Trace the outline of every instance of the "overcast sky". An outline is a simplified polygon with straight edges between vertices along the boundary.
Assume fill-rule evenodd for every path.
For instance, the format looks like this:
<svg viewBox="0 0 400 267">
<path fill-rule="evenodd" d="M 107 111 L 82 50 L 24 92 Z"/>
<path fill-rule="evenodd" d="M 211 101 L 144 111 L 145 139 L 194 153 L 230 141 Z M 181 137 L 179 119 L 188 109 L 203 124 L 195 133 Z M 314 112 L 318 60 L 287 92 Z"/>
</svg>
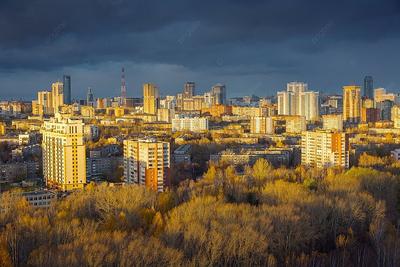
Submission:
<svg viewBox="0 0 400 267">
<path fill-rule="evenodd" d="M 204 0 L 200 1 L 180 0 L 19 0 L 0 0 L 0 99 L 33 99 L 38 90 L 49 89 L 52 82 L 61 79 L 63 74 L 71 74 L 73 98 L 84 98 L 88 87 L 92 87 L 95 97 L 119 95 L 121 68 L 125 66 L 128 96 L 142 96 L 141 86 L 145 81 L 158 84 L 162 95 L 174 94 L 181 90 L 185 81 L 196 81 L 197 92 L 204 92 L 216 83 L 226 83 L 229 97 L 254 94 L 262 96 L 271 95 L 284 88 L 287 82 L 296 80 L 308 82 L 310 89 L 326 93 L 341 93 L 341 86 L 348 84 L 361 84 L 365 74 L 374 76 L 375 87 L 384 87 L 397 93 L 400 89 L 400 0 L 329 1 L 313 0 L 275 0 L 271 1 L 247 0 Z"/>
</svg>

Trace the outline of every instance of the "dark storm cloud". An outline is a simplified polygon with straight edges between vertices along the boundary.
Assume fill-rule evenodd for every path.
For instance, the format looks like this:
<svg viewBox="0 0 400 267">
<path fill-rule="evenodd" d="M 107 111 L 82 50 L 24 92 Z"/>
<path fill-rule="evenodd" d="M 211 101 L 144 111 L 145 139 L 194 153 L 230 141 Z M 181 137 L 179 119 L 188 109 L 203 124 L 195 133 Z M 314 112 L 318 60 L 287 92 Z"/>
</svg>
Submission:
<svg viewBox="0 0 400 267">
<path fill-rule="evenodd" d="M 334 64 L 344 64 L 330 57 L 339 57 L 354 47 L 362 47 L 355 52 L 357 56 L 368 55 L 368 51 L 362 51 L 366 45 L 380 43 L 382 48 L 388 45 L 386 40 L 398 40 L 400 23 L 400 3 L 396 0 L 375 1 L 367 0 L 360 1 L 274 0 L 270 1 L 220 0 L 189 1 L 181 0 L 158 1 L 152 0 L 73 0 L 65 1 L 43 0 L 1 0 L 0 5 L 0 69 L 3 73 L 23 71 L 43 71 L 48 72 L 57 68 L 67 68 L 98 65 L 107 62 L 132 62 L 136 64 L 161 64 L 182 66 L 193 72 L 215 74 L 228 79 L 233 76 L 281 75 L 288 78 L 308 78 L 302 67 L 315 68 L 304 64 L 305 59 L 317 65 L 330 61 Z M 395 51 L 387 51 L 381 56 L 386 57 Z M 353 75 L 360 74 L 354 70 Z"/>
</svg>

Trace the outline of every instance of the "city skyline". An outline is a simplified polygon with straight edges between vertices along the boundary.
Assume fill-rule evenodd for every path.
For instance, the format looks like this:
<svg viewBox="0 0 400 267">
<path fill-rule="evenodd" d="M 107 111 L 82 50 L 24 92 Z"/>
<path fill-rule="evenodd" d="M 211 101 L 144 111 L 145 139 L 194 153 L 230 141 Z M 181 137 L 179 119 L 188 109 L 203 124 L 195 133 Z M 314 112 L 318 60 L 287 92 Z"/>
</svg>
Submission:
<svg viewBox="0 0 400 267">
<path fill-rule="evenodd" d="M 152 1 L 102 0 L 21 1 L 1 0 L 0 6 L 0 266 L 269 266 L 398 266 L 400 257 L 400 82 L 398 63 L 400 59 L 400 0 L 307 1 L 289 0 Z"/>
<path fill-rule="evenodd" d="M 313 90 L 332 93 L 340 92 L 343 85 L 352 84 L 362 85 L 364 76 L 372 75 L 380 86 L 396 92 L 400 86 L 400 79 L 397 73 L 397 63 L 400 59 L 400 55 L 396 52 L 400 42 L 398 31 L 400 7 L 398 1 L 361 1 L 326 3 L 312 1 L 306 5 L 291 0 L 284 5 L 271 1 L 257 1 L 249 4 L 239 1 L 232 2 L 226 1 L 194 3 L 175 1 L 157 4 L 122 1 L 97 0 L 81 2 L 73 1 L 55 3 L 45 0 L 41 5 L 25 2 L 14 3 L 10 2 L 3 3 L 0 13 L 2 20 L 0 30 L 0 98 L 34 98 L 34 92 L 48 87 L 49 82 L 65 74 L 71 75 L 77 97 L 82 97 L 88 86 L 100 95 L 117 95 L 120 90 L 120 68 L 125 65 L 128 95 L 134 96 L 139 94 L 142 83 L 151 82 L 157 84 L 168 94 L 174 93 L 185 80 L 196 80 L 200 88 L 219 82 L 226 84 L 231 96 L 238 96 L 244 90 L 260 95 L 271 95 L 289 81 L 295 80 L 311 82 Z M 56 17 L 48 10 L 58 10 Z"/>
<path fill-rule="evenodd" d="M 180 87 L 172 89 L 164 88 L 157 83 L 150 81 L 146 81 L 135 88 L 134 91 L 127 89 L 126 95 L 127 98 L 143 98 L 143 86 L 146 84 L 154 84 L 159 90 L 159 97 L 173 96 L 183 92 L 185 89 L 185 83 L 196 83 L 196 95 L 203 94 L 211 90 L 214 86 L 221 85 L 226 86 L 227 99 L 232 98 L 248 96 L 268 97 L 272 97 L 281 91 L 285 91 L 288 83 L 304 83 L 309 86 L 310 90 L 318 92 L 323 96 L 332 95 L 341 95 L 343 86 L 360 86 L 362 89 L 362 94 L 364 94 L 365 78 L 369 77 L 375 78 L 371 75 L 366 75 L 357 83 L 350 83 L 337 86 L 337 90 L 333 91 L 327 90 L 322 90 L 309 85 L 311 84 L 307 81 L 301 80 L 289 80 L 276 89 L 270 90 L 268 94 L 258 93 L 246 90 L 245 94 L 241 90 L 241 93 L 232 93 L 226 83 L 216 82 L 208 84 L 203 87 L 198 86 L 198 84 L 206 84 L 204 83 L 192 80 L 182 80 Z M 32 97 L 28 96 L 18 98 L 8 97 L 2 98 L 0 91 L 0 100 L 15 100 L 30 101 L 37 98 L 37 92 L 42 91 L 51 91 L 52 83 L 61 82 L 68 76 L 70 97 L 71 101 L 76 101 L 86 99 L 87 95 L 87 90 L 90 88 L 93 92 L 94 98 L 119 97 L 121 94 L 121 77 L 119 77 L 119 83 L 116 87 L 120 86 L 108 94 L 100 91 L 100 95 L 96 89 L 91 86 L 76 89 L 75 86 L 70 84 L 76 84 L 73 76 L 69 74 L 63 74 L 58 78 L 48 81 L 48 86 L 34 91 Z M 383 88 L 394 93 L 400 93 L 400 90 L 385 87 L 375 83 L 372 92 L 376 89 Z M 126 80 L 126 88 L 128 88 L 129 84 Z"/>
</svg>

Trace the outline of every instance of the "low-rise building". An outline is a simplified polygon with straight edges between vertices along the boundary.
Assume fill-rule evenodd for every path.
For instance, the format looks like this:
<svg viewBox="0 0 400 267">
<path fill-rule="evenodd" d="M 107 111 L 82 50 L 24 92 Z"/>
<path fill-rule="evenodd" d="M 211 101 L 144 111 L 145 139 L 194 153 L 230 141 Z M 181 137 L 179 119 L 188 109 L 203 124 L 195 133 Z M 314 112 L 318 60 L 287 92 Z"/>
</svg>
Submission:
<svg viewBox="0 0 400 267">
<path fill-rule="evenodd" d="M 190 164 L 191 162 L 191 150 L 192 146 L 188 144 L 186 144 L 178 147 L 173 153 L 174 163 L 178 164 L 181 163 Z"/>
<path fill-rule="evenodd" d="M 122 166 L 123 161 L 123 157 L 116 157 L 102 156 L 102 150 L 96 150 L 94 151 L 90 151 L 89 156 L 86 160 L 86 165 L 87 171 L 86 175 L 87 177 L 87 181 L 93 181 L 95 180 L 111 178 L 113 170 L 114 170 L 120 165 Z"/>
<path fill-rule="evenodd" d="M 0 164 L 0 182 L 5 182 L 9 183 L 22 181 L 23 180 L 27 178 L 27 172 L 28 174 L 27 165 L 24 163 L 9 163 L 5 164 Z"/>
<path fill-rule="evenodd" d="M 221 152 L 217 154 L 212 154 L 209 160 L 216 163 L 221 162 L 237 165 L 246 165 L 248 164 L 253 165 L 258 159 L 262 158 L 267 160 L 268 162 L 277 167 L 280 166 L 290 166 L 292 162 L 293 158 L 293 148 L 266 148 L 262 149 L 258 148 L 244 148 L 235 150 L 229 149 Z"/>
<path fill-rule="evenodd" d="M 394 159 L 398 161 L 400 160 L 400 149 L 396 149 L 392 151 L 391 150 L 391 154 Z"/>
<path fill-rule="evenodd" d="M 331 114 L 327 115 L 323 115 L 322 117 L 323 125 L 323 129 L 326 130 L 330 130 L 343 131 L 343 118 L 341 114 Z"/>
<path fill-rule="evenodd" d="M 198 132 L 207 131 L 209 128 L 209 123 L 208 118 L 202 117 L 185 117 L 181 118 L 177 117 L 172 120 L 172 130 L 173 132 L 178 131 L 187 131 Z"/>
<path fill-rule="evenodd" d="M 53 202 L 54 203 L 57 199 L 57 193 L 52 191 L 44 190 L 40 190 L 42 191 L 23 192 L 22 194 L 26 199 L 29 203 L 32 206 L 36 208 L 49 208 Z"/>
<path fill-rule="evenodd" d="M 274 132 L 273 120 L 272 117 L 258 116 L 256 117 L 251 117 L 250 124 L 250 132 L 254 134 L 273 134 Z"/>
<path fill-rule="evenodd" d="M 4 136 L 6 133 L 6 124 L 4 122 L 0 122 L 0 136 Z"/>
</svg>

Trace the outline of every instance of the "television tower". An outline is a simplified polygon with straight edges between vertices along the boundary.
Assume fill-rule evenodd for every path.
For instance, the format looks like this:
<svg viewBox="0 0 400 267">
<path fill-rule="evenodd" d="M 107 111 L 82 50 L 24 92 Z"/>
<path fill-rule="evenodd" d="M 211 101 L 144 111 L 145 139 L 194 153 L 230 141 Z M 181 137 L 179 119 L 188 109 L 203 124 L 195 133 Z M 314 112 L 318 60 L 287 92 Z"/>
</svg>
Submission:
<svg viewBox="0 0 400 267">
<path fill-rule="evenodd" d="M 127 94 L 126 87 L 125 74 L 125 70 L 123 66 L 122 70 L 121 81 L 121 105 L 125 105 L 126 101 L 126 92 Z"/>
</svg>

